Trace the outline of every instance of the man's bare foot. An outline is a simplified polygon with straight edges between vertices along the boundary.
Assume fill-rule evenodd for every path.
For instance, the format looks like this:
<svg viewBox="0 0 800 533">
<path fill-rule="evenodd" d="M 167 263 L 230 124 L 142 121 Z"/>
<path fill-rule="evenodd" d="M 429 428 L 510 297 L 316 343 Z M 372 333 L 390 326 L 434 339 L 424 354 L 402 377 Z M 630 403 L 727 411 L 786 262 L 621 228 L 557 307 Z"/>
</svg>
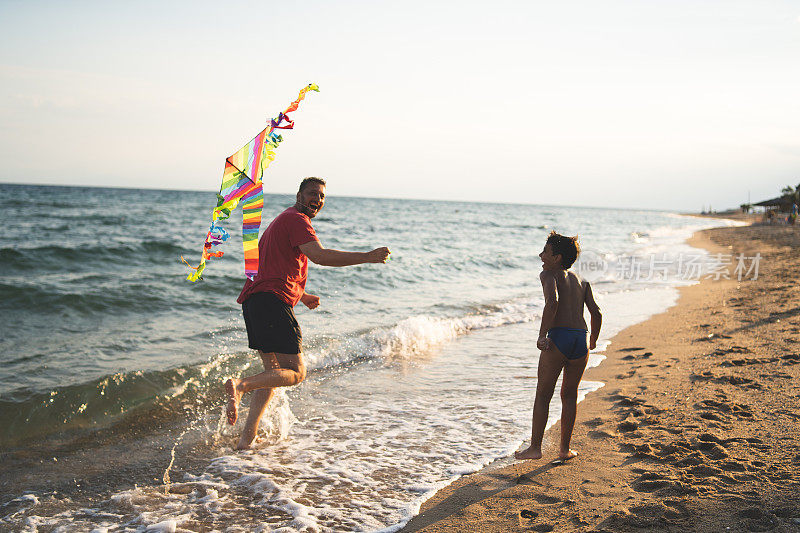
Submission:
<svg viewBox="0 0 800 533">
<path fill-rule="evenodd" d="M 244 450 L 249 449 L 256 439 L 256 433 L 249 434 L 246 430 L 242 434 L 235 449 L 238 450 Z"/>
<path fill-rule="evenodd" d="M 514 453 L 515 458 L 519 460 L 536 460 L 542 458 L 542 454 L 540 449 L 535 449 L 531 446 L 521 451 L 518 451 Z"/>
<path fill-rule="evenodd" d="M 230 377 L 225 384 L 225 389 L 229 398 L 226 410 L 227 419 L 229 424 L 233 426 L 236 422 L 238 417 L 238 406 L 241 399 L 242 393 L 238 391 L 239 380 Z"/>
<path fill-rule="evenodd" d="M 578 456 L 578 453 L 570 449 L 566 451 L 568 452 L 559 452 L 557 460 L 561 462 L 565 462 Z"/>
</svg>

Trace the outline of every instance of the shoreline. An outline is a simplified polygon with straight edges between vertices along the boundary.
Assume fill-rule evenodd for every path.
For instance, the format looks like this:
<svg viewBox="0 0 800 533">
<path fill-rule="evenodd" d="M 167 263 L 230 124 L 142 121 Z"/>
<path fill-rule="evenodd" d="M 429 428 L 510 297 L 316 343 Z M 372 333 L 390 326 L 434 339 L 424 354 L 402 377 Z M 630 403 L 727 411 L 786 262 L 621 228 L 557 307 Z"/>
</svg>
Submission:
<svg viewBox="0 0 800 533">
<path fill-rule="evenodd" d="M 638 528 L 657 528 L 669 531 L 738 531 L 797 530 L 800 519 L 800 483 L 792 480 L 800 469 L 800 441 L 789 428 L 797 426 L 800 397 L 797 346 L 800 336 L 800 288 L 792 284 L 799 259 L 800 234 L 790 227 L 742 226 L 697 231 L 687 244 L 715 253 L 760 253 L 764 259 L 758 280 L 703 280 L 698 284 L 679 288 L 678 304 L 616 334 L 602 364 L 587 370 L 584 379 L 606 383 L 580 403 L 572 444 L 582 455 L 562 466 L 547 462 L 555 456 L 558 422 L 546 432 L 543 461 L 500 460 L 439 490 L 400 531 L 625 531 Z"/>
</svg>

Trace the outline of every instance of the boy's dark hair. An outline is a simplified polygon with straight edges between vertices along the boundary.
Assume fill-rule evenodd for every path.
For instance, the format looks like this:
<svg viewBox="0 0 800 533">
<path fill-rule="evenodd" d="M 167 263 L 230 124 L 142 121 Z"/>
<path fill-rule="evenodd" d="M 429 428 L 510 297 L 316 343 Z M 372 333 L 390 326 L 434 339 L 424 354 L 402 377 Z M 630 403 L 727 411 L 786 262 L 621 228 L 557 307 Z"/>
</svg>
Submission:
<svg viewBox="0 0 800 533">
<path fill-rule="evenodd" d="M 324 179 L 317 177 L 305 177 L 302 181 L 297 192 L 302 193 L 305 187 L 312 183 L 316 183 L 326 187 L 326 183 Z"/>
<path fill-rule="evenodd" d="M 561 255 L 561 264 L 564 269 L 569 269 L 576 260 L 580 252 L 580 248 L 577 236 L 573 237 L 569 237 L 561 235 L 552 230 L 547 239 L 546 244 L 550 244 L 553 255 Z"/>
</svg>

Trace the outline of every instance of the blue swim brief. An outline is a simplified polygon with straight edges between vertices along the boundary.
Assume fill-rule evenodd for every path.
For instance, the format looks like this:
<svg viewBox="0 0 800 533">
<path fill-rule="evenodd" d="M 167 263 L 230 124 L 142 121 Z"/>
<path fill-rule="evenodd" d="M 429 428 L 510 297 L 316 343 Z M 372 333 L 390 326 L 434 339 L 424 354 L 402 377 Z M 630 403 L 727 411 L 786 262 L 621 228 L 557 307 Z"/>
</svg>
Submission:
<svg viewBox="0 0 800 533">
<path fill-rule="evenodd" d="M 587 337 L 588 330 L 562 327 L 554 327 L 547 332 L 547 336 L 555 344 L 558 349 L 567 359 L 574 360 L 580 359 L 584 357 L 588 354 Z"/>
</svg>

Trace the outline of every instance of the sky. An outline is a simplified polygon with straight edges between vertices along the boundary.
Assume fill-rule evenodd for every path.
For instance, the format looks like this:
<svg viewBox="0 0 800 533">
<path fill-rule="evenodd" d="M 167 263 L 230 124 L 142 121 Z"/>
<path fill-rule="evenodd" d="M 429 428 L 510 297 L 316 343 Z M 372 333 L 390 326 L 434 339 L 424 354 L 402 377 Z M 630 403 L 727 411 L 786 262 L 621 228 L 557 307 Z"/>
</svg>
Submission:
<svg viewBox="0 0 800 533">
<path fill-rule="evenodd" d="M 287 132 L 265 177 L 265 192 L 291 193 L 304 175 L 328 179 L 327 195 L 481 201 L 694 211 L 732 207 L 777 196 L 784 185 L 800 183 L 800 1 L 763 0 L 511 1 L 476 2 L 460 1 L 149 2 L 0 0 L 0 182 L 207 190 L 218 190 L 225 158 L 247 143 L 311 81 L 320 86 L 293 115 L 295 130 Z"/>
</svg>

